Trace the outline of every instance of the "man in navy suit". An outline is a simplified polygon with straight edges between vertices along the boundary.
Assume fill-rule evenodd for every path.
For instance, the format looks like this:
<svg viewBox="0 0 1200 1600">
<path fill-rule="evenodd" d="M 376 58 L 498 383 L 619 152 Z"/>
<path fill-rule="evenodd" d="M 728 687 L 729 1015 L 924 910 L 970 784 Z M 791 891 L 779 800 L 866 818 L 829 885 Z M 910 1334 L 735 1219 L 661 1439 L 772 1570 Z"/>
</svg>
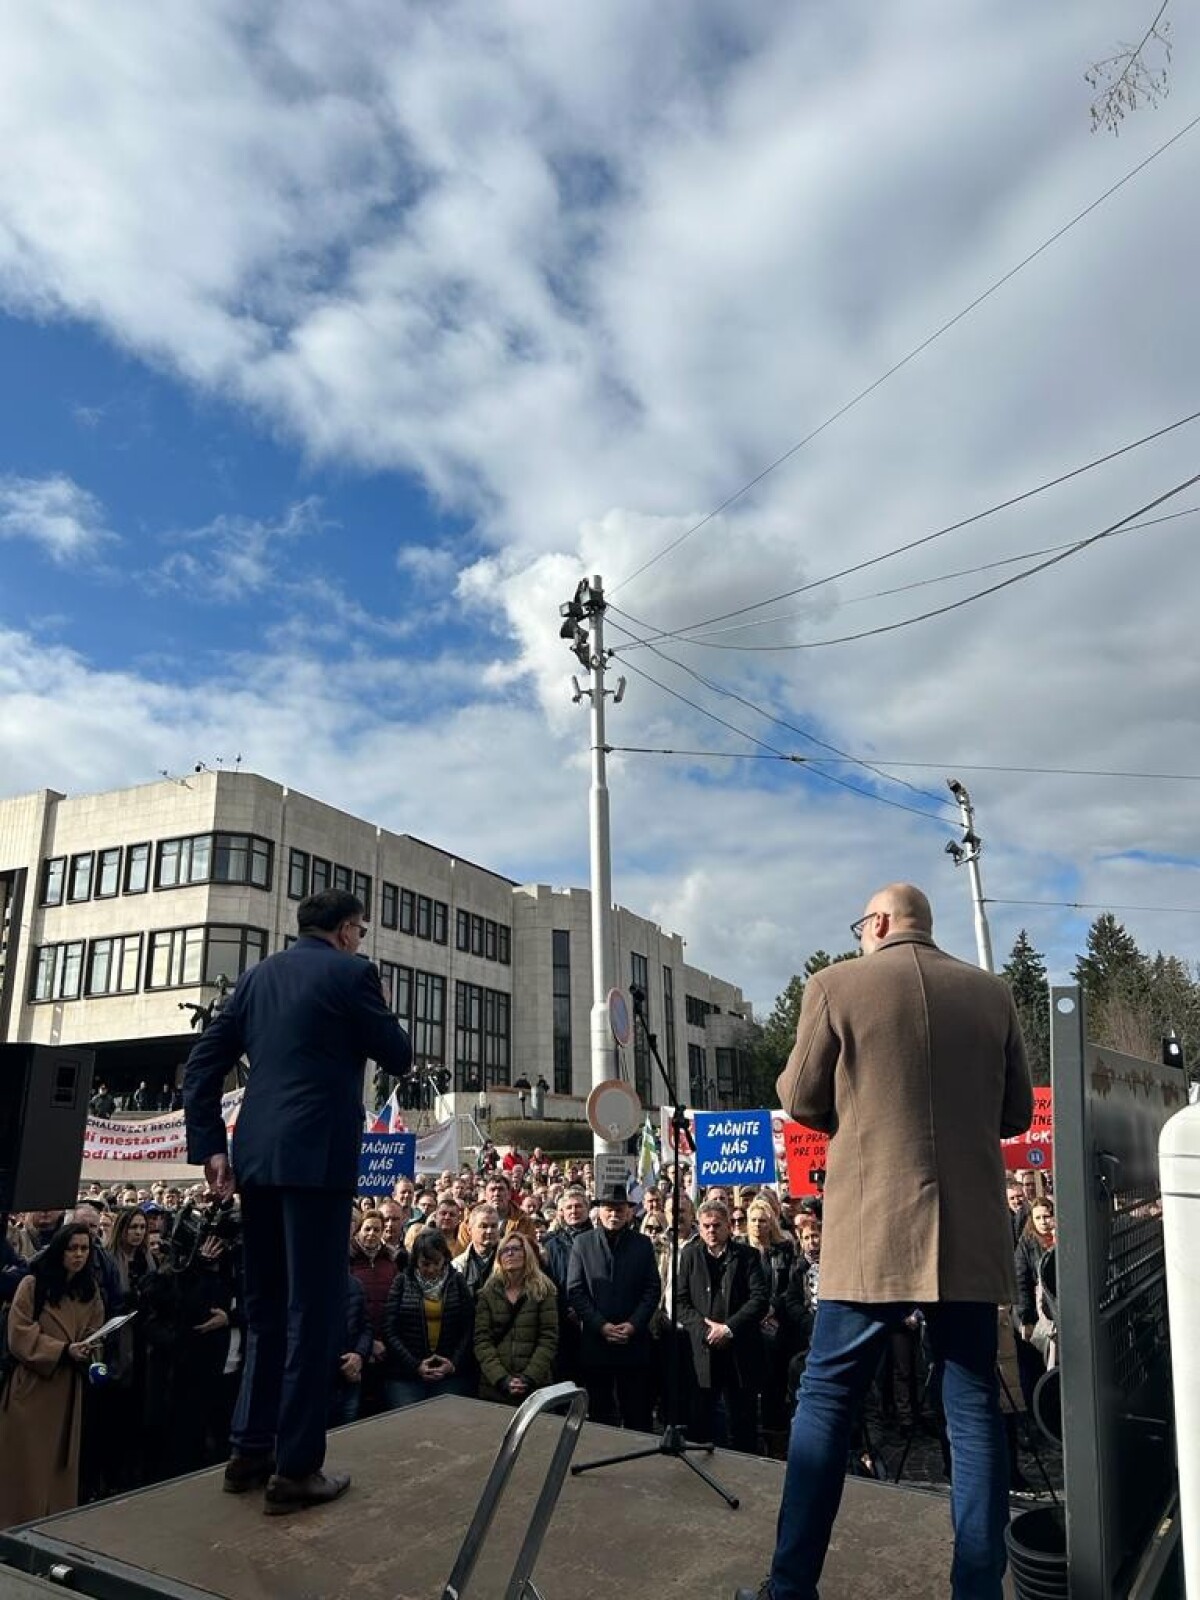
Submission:
<svg viewBox="0 0 1200 1600">
<path fill-rule="evenodd" d="M 249 969 L 190 1053 L 183 1084 L 189 1160 L 203 1164 L 210 1188 L 222 1198 L 241 1193 L 248 1334 L 241 1388 L 231 1430 L 232 1451 L 223 1486 L 235 1494 L 266 1483 L 266 1513 L 276 1514 L 335 1499 L 349 1485 L 349 1474 L 324 1473 L 327 1389 L 344 1329 L 345 1279 L 351 1203 L 356 1188 L 363 1123 L 362 1080 L 368 1058 L 396 1077 L 411 1066 L 411 1043 L 386 1005 L 377 968 L 356 953 L 366 932 L 363 903 L 348 892 L 328 889 L 299 904 L 297 943 Z M 221 1106 L 223 1081 L 244 1054 L 251 1065 L 230 1158 Z"/>
</svg>

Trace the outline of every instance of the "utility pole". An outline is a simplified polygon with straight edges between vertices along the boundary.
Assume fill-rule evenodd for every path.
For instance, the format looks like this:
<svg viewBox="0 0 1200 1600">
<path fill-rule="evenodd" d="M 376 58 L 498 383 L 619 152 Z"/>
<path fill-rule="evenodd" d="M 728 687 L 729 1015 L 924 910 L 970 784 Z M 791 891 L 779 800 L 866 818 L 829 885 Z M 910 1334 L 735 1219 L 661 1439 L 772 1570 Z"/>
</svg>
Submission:
<svg viewBox="0 0 1200 1600">
<path fill-rule="evenodd" d="M 591 783 L 589 798 L 592 976 L 593 1002 L 591 1012 L 591 1071 L 593 1087 L 617 1076 L 616 1049 L 609 1020 L 608 995 L 616 983 L 613 936 L 609 796 L 606 772 L 605 697 L 612 694 L 615 705 L 624 697 L 625 679 L 619 679 L 616 691 L 606 689 L 604 681 L 607 664 L 603 635 L 604 599 L 602 577 L 581 580 L 572 599 L 559 606 L 563 621 L 559 632 L 590 676 L 590 686 L 585 688 L 572 676 L 573 702 L 591 699 Z M 619 1153 L 622 1147 L 595 1137 L 595 1153 Z"/>
<path fill-rule="evenodd" d="M 951 778 L 946 781 L 959 807 L 962 829 L 962 842 L 950 841 L 945 848 L 956 866 L 967 865 L 972 897 L 976 940 L 979 966 L 986 971 L 995 972 L 994 962 L 979 869 L 979 859 L 982 849 L 982 841 L 975 829 L 974 810 L 969 793 L 958 780 Z"/>
</svg>

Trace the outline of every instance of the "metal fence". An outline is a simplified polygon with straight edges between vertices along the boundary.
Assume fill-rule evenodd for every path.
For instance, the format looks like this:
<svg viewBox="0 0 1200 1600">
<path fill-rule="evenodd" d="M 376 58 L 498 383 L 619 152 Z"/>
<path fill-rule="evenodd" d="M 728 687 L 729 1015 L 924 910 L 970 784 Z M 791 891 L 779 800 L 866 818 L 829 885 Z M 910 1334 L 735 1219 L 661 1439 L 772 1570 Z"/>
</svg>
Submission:
<svg viewBox="0 0 1200 1600">
<path fill-rule="evenodd" d="M 1157 1151 L 1159 1134 L 1166 1121 L 1187 1102 L 1186 1085 L 1180 1070 L 1088 1044 L 1082 991 L 1073 986 L 1051 988 L 1058 1303 L 1062 1396 L 1064 1467 L 1070 1589 L 1073 1600 L 1127 1600 L 1177 1492 L 1163 1234 Z"/>
</svg>

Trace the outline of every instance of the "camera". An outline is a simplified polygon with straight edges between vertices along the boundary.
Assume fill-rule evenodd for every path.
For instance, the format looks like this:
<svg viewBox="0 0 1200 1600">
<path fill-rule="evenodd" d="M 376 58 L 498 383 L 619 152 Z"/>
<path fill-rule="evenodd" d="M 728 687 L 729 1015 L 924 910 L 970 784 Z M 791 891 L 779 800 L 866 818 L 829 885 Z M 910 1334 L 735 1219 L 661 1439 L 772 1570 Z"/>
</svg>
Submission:
<svg viewBox="0 0 1200 1600">
<path fill-rule="evenodd" d="M 180 1211 L 170 1237 L 169 1246 L 175 1264 L 181 1266 L 191 1261 L 204 1243 L 213 1237 L 229 1248 L 238 1243 L 241 1237 L 241 1217 L 234 1198 L 214 1199 L 201 1206 L 188 1202 Z"/>
</svg>

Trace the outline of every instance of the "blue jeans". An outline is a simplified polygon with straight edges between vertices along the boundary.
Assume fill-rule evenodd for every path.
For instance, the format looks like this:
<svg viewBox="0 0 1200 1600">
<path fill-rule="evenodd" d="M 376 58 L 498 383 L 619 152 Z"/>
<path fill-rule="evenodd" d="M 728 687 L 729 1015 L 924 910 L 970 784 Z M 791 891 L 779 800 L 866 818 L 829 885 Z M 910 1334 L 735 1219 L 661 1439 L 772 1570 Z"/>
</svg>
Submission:
<svg viewBox="0 0 1200 1600">
<path fill-rule="evenodd" d="M 914 1308 L 909 1304 L 867 1304 L 820 1301 L 793 1424 L 771 1578 L 775 1600 L 818 1600 L 817 1585 L 842 1495 L 852 1425 L 890 1334 Z M 954 1555 L 951 1575 L 953 1600 L 1001 1600 L 1005 1563 L 1004 1530 L 1008 1520 L 1008 1457 L 999 1406 L 996 1372 L 998 1312 L 995 1305 L 972 1302 L 941 1302 L 922 1305 L 935 1363 L 941 1367 L 943 1401 L 953 1461 L 952 1512 Z"/>
</svg>

